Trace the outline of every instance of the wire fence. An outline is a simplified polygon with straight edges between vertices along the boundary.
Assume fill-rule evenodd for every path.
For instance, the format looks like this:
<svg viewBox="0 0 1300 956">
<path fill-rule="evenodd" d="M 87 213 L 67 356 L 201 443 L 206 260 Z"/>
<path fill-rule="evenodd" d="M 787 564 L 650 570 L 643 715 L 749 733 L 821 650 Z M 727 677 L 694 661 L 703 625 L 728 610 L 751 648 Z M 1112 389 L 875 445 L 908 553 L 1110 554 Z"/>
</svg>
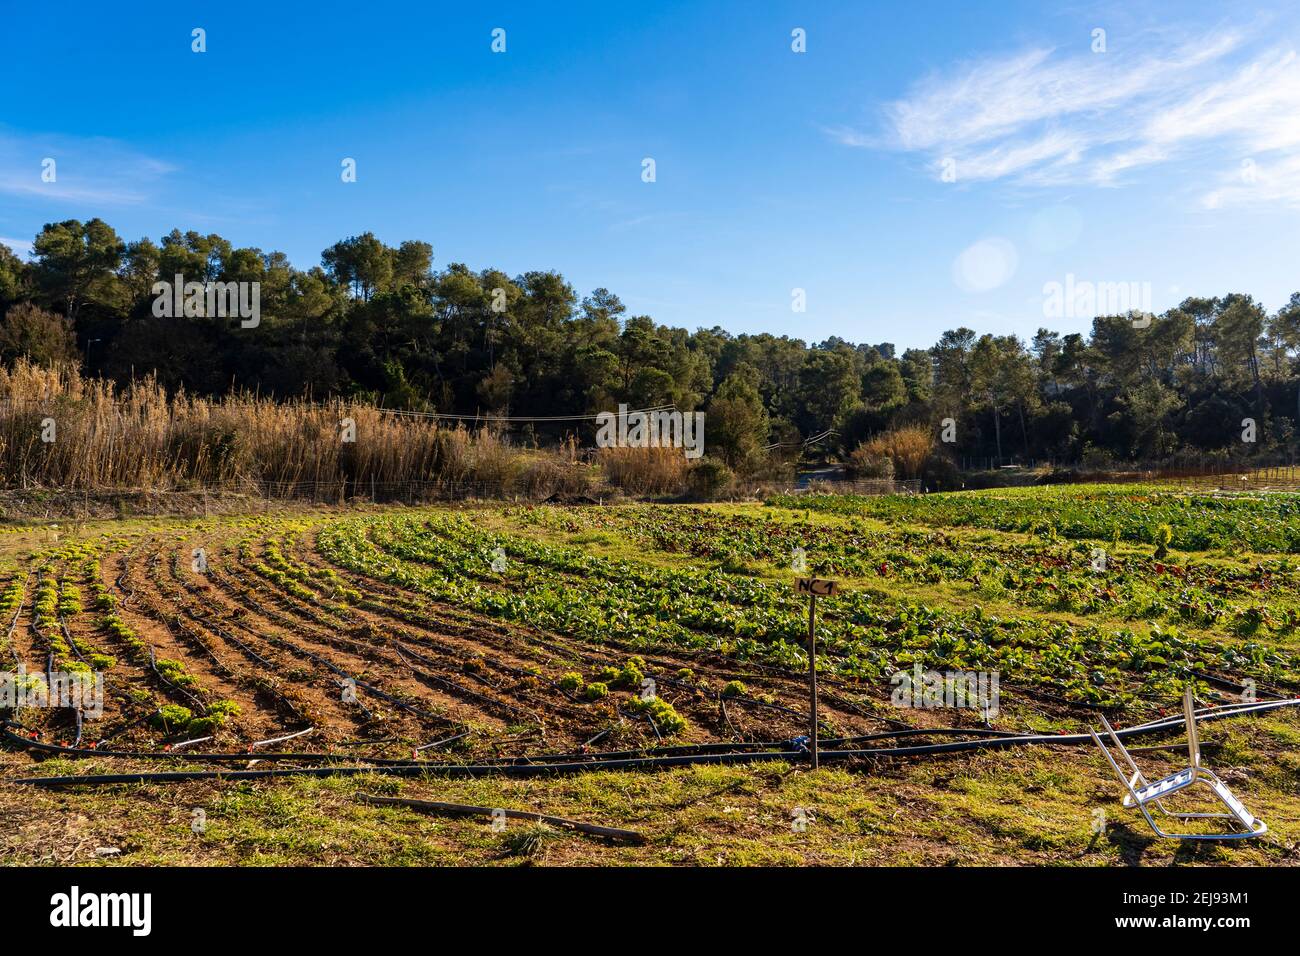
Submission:
<svg viewBox="0 0 1300 956">
<path fill-rule="evenodd" d="M 1210 456 L 1198 457 L 1188 456 L 1162 461 L 1115 465 L 1104 468 L 1091 469 L 1082 465 L 1074 465 L 1071 480 L 1107 483 L 1156 482 L 1196 489 L 1215 490 L 1294 490 L 1300 487 L 1300 463 L 1292 451 L 1283 454 L 1236 461 Z"/>
<path fill-rule="evenodd" d="M 778 493 L 791 495 L 812 494 L 850 494 L 866 496 L 901 494 L 919 494 L 923 491 L 921 479 L 862 479 L 858 480 L 840 479 L 815 479 L 801 485 L 782 486 L 767 482 L 741 483 L 735 487 L 735 494 L 746 497 L 762 497 L 766 494 Z"/>
<path fill-rule="evenodd" d="M 341 479 L 321 481 L 257 481 L 245 483 L 244 487 L 258 496 L 268 499 L 302 499 L 321 502 L 368 500 L 375 503 L 396 502 L 414 503 L 456 500 L 521 500 L 544 501 L 555 497 L 599 500 L 617 494 L 618 490 L 604 481 L 591 479 L 576 493 L 557 486 L 521 487 L 517 481 L 497 480 L 413 480 L 389 482 L 366 479 Z"/>
<path fill-rule="evenodd" d="M 84 518 L 175 513 L 202 515 L 253 511 L 297 505 L 409 505 L 486 502 L 494 503 L 596 505 L 625 501 L 683 501 L 680 496 L 631 495 L 603 480 L 593 480 L 580 489 L 536 487 L 523 489 L 514 482 L 437 480 L 388 482 L 374 481 L 261 481 L 248 479 L 186 487 L 130 487 L 71 490 L 36 486 L 0 490 L 1 512 L 8 518 Z M 857 494 L 861 495 L 920 494 L 920 481 L 822 481 L 805 486 L 767 481 L 736 483 L 718 497 L 723 500 L 760 500 L 776 494 Z"/>
<path fill-rule="evenodd" d="M 974 478 L 987 477 L 990 482 L 974 485 L 980 487 L 1018 484 L 1111 483 L 1115 484 L 1160 483 L 1193 489 L 1216 490 L 1300 490 L 1300 459 L 1294 449 L 1246 459 L 1230 459 L 1221 455 L 1181 455 L 1169 459 L 1133 462 L 1110 461 L 1060 462 L 1049 460 L 1000 461 L 994 458 L 960 458 L 958 462 L 962 473 Z"/>
<path fill-rule="evenodd" d="M 74 489 L 34 486 L 0 489 L 0 523 L 36 519 L 87 519 L 172 514 L 205 515 L 247 513 L 296 506 L 377 504 L 416 506 L 426 504 L 488 502 L 599 504 L 622 495 L 607 485 L 594 484 L 579 496 L 534 489 L 526 494 L 509 483 L 486 481 L 406 481 L 402 482 L 304 481 L 244 481 L 188 487 L 125 487 Z"/>
</svg>

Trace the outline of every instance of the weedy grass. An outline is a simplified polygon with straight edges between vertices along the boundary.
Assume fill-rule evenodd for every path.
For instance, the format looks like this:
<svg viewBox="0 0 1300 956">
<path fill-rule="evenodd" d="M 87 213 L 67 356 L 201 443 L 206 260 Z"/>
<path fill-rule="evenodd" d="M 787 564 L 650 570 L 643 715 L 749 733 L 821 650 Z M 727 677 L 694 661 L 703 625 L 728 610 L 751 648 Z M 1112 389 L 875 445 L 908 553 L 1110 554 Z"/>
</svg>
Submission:
<svg viewBox="0 0 1300 956">
<path fill-rule="evenodd" d="M 0 786 L 0 857 L 10 864 L 73 863 L 92 865 L 560 865 L 1295 865 L 1300 863 L 1300 806 L 1295 789 L 1295 760 L 1276 750 L 1276 736 L 1297 733 L 1296 718 L 1268 717 L 1207 725 L 1205 739 L 1231 746 L 1231 761 L 1243 778 L 1232 783 L 1250 808 L 1271 824 L 1268 837 L 1229 845 L 1187 846 L 1155 839 L 1137 814 L 1120 808 L 1118 782 L 1092 749 L 1025 749 L 923 761 L 881 761 L 853 769 L 772 764 L 755 767 L 697 767 L 650 773 L 595 773 L 556 779 L 399 780 L 383 777 L 127 786 L 55 792 Z M 576 834 L 512 820 L 498 833 L 487 818 L 433 816 L 406 808 L 369 806 L 353 799 L 358 791 L 537 812 L 640 831 L 649 838 L 645 846 L 612 845 Z M 81 760 L 42 763 L 41 773 L 85 773 L 94 770 Z M 122 855 L 107 861 L 94 857 L 95 846 L 121 847 Z M 4 754 L 0 761 L 6 776 L 14 772 L 17 755 Z M 196 810 L 204 810 L 205 832 L 192 830 Z"/>
</svg>

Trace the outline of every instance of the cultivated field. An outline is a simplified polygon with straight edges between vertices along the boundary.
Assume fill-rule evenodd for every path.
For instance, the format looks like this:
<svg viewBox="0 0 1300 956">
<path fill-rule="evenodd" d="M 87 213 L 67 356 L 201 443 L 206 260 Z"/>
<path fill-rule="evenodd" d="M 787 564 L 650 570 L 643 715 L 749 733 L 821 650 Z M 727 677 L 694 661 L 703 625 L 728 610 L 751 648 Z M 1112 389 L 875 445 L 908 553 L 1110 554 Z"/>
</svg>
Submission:
<svg viewBox="0 0 1300 956">
<path fill-rule="evenodd" d="M 1189 680 L 1201 704 L 1298 696 L 1300 678 L 1300 495 L 1181 495 L 1163 487 L 1094 486 L 905 497 L 800 496 L 747 505 L 314 509 L 211 518 L 6 527 L 0 537 L 0 656 L 29 672 L 92 670 L 106 674 L 104 715 L 77 727 L 70 710 L 19 709 L 0 760 L 0 854 L 9 863 L 687 863 L 949 864 L 1294 863 L 1300 860 L 1300 722 L 1290 709 L 1204 725 L 1205 757 L 1271 830 L 1265 838 L 1232 845 L 1157 842 L 1136 814 L 1119 808 L 1117 784 L 1094 747 L 1042 745 L 898 756 L 879 750 L 1025 734 L 1080 733 L 1104 713 L 1119 727 L 1174 712 Z M 819 602 L 818 636 L 825 766 L 812 773 L 797 754 L 807 723 L 806 601 L 792 593 L 793 549 L 804 548 L 809 572 L 841 580 L 845 593 Z M 643 845 L 615 845 L 524 821 L 494 829 L 488 818 L 451 818 L 358 802 L 359 792 L 540 812 L 643 833 Z M 890 674 L 921 669 L 999 674 L 1000 709 L 895 707 Z M 342 768 L 342 773 L 37 788 L 15 780 L 68 775 Z M 1179 760 L 1177 749 L 1141 753 L 1153 777 Z M 1133 742 L 1150 747 L 1178 742 L 1170 732 Z M 250 752 L 251 744 L 310 730 Z M 613 769 L 581 770 L 598 758 Z"/>
</svg>

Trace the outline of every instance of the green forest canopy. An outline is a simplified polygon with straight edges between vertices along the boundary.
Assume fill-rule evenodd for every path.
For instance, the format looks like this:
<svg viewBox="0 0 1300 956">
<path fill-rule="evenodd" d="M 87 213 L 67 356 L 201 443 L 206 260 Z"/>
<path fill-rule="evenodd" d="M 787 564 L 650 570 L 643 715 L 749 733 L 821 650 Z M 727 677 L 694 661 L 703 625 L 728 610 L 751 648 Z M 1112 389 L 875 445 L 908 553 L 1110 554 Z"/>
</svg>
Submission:
<svg viewBox="0 0 1300 956">
<path fill-rule="evenodd" d="M 1186 300 L 1143 326 L 1127 316 L 1096 317 L 1089 336 L 1040 329 L 1031 342 L 956 328 L 931 347 L 896 354 L 892 344 L 854 344 L 837 337 L 815 344 L 767 334 L 733 335 L 717 327 L 690 332 L 629 314 L 616 295 L 602 288 L 581 299 L 557 271 L 535 271 L 512 277 L 455 263 L 435 272 L 431 245 L 411 240 L 390 248 L 370 233 L 342 240 L 322 252 L 321 265 L 301 272 L 282 253 L 235 247 L 218 235 L 174 230 L 160 240 L 123 241 L 108 223 L 95 219 L 47 224 L 35 239 L 30 264 L 0 244 L 0 358 L 71 363 L 120 381 L 151 373 L 168 389 L 215 395 L 237 388 L 282 398 L 345 395 L 399 408 L 444 412 L 560 416 L 675 402 L 680 409 L 706 409 L 709 452 L 741 468 L 755 465 L 769 443 L 789 442 L 835 427 L 845 451 L 879 431 L 951 418 L 958 424 L 954 454 L 972 458 L 1078 460 L 1088 453 L 1148 461 L 1181 452 L 1291 450 L 1300 416 L 1300 293 L 1271 315 L 1247 293 Z M 241 328 L 238 319 L 154 317 L 152 284 L 179 274 L 198 282 L 260 282 L 262 319 L 256 328 Z M 1256 421 L 1257 443 L 1242 447 L 1244 418 Z"/>
</svg>

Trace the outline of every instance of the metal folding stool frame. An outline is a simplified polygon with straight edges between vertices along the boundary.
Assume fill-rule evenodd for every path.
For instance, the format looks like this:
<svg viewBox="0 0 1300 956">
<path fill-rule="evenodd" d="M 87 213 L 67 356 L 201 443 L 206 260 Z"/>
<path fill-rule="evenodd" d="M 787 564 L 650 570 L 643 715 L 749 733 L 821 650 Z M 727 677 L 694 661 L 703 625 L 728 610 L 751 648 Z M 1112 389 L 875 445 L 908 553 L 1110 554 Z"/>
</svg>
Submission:
<svg viewBox="0 0 1300 956">
<path fill-rule="evenodd" d="M 1184 708 L 1188 737 L 1189 766 L 1154 782 L 1148 782 L 1104 715 L 1100 718 L 1106 732 L 1132 772 L 1132 776 L 1127 776 L 1097 732 L 1090 728 L 1089 732 L 1127 790 L 1122 802 L 1125 808 L 1137 807 L 1155 833 L 1164 838 L 1191 840 L 1218 840 L 1252 838 L 1267 833 L 1267 825 L 1253 816 L 1233 794 L 1218 776 L 1202 765 L 1192 692 L 1189 687 L 1184 694 Z M 1229 809 L 1229 813 L 1174 813 L 1165 808 L 1161 799 L 1198 783 L 1204 783 L 1221 803 Z M 1170 833 L 1160 828 L 1148 807 L 1152 803 L 1164 816 L 1178 820 L 1211 819 L 1233 820 L 1246 829 L 1242 831 L 1211 833 Z"/>
</svg>

